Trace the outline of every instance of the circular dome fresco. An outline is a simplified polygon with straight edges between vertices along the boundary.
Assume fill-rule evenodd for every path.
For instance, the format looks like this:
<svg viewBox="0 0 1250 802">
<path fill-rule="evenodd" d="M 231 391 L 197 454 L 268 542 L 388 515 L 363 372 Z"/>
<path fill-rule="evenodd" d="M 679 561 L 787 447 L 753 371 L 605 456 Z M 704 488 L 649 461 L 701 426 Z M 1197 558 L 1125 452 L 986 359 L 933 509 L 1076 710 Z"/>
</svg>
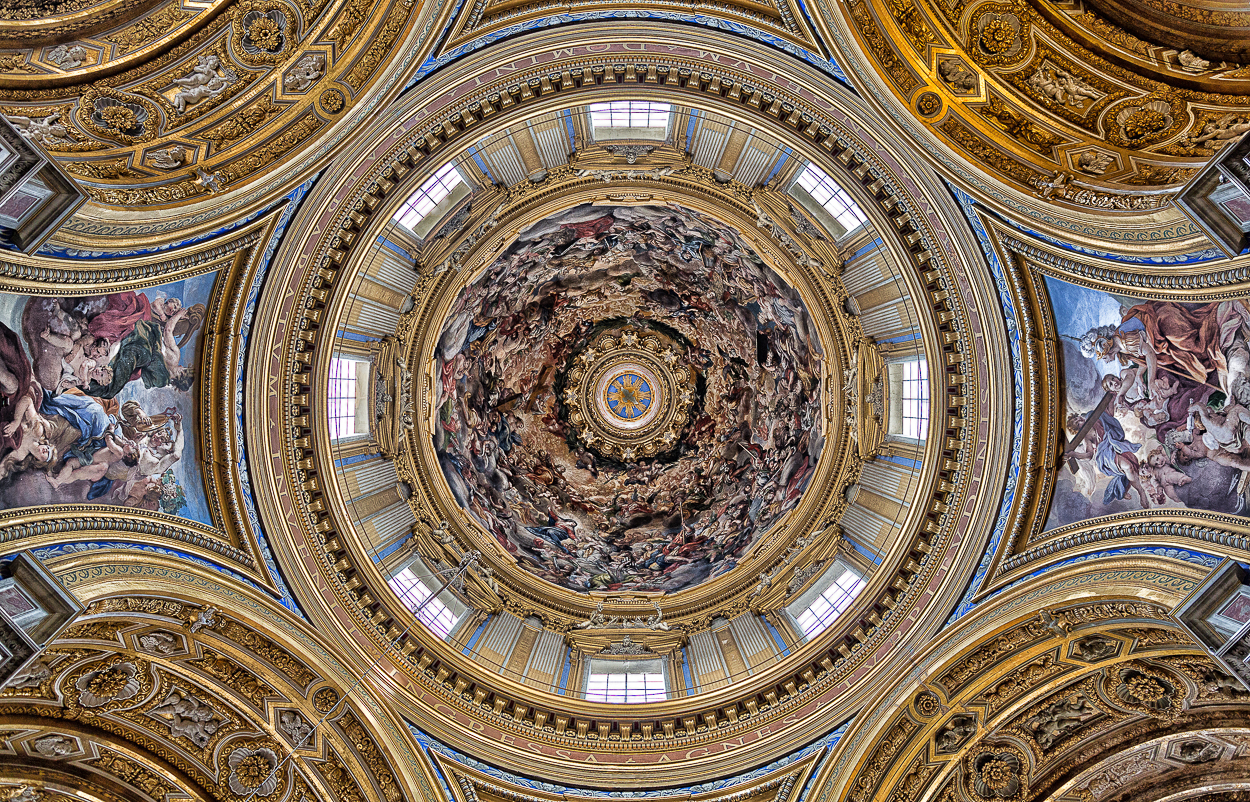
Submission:
<svg viewBox="0 0 1250 802">
<path fill-rule="evenodd" d="M 726 572 L 797 503 L 808 485 L 824 444 L 820 408 L 823 349 L 802 296 L 725 225 L 679 205 L 582 205 L 560 212 L 528 227 L 478 278 L 461 291 L 443 325 L 435 357 L 437 419 L 433 445 L 453 498 L 528 572 L 571 591 L 682 591 Z"/>
</svg>

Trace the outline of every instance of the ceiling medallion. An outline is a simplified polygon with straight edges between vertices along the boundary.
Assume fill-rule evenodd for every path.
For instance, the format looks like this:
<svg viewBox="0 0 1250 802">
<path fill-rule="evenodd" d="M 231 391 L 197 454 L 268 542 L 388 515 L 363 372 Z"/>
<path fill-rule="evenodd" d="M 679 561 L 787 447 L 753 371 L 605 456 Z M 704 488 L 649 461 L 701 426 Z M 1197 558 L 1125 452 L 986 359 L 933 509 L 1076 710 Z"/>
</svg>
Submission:
<svg viewBox="0 0 1250 802">
<path fill-rule="evenodd" d="M 572 357 L 565 379 L 564 399 L 569 423 L 576 437 L 603 456 L 628 462 L 666 452 L 678 443 L 696 396 L 694 372 L 686 366 L 687 354 L 679 342 L 657 331 L 629 326 L 604 332 Z"/>
</svg>

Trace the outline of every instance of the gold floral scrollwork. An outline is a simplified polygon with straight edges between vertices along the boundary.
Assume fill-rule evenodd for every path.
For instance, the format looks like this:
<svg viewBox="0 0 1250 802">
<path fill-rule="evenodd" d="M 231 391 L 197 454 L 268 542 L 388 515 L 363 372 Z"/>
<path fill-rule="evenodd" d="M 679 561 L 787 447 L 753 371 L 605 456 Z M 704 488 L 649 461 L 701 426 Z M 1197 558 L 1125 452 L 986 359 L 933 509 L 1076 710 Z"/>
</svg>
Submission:
<svg viewBox="0 0 1250 802">
<path fill-rule="evenodd" d="M 145 98 L 106 87 L 96 87 L 85 91 L 75 110 L 75 118 L 80 125 L 94 135 L 127 145 L 150 141 L 156 137 L 161 127 L 161 114 L 156 105 Z"/>
<path fill-rule="evenodd" d="M 1030 24 L 1027 10 L 1013 5 L 1001 4 L 987 4 L 977 9 L 971 18 L 969 52 L 982 63 L 997 66 L 1009 66 L 1021 62 L 1030 52 Z"/>
<path fill-rule="evenodd" d="M 67 707 L 84 715 L 91 715 L 121 707 L 133 706 L 151 693 L 153 682 L 147 663 L 141 660 L 113 658 L 98 662 L 93 662 L 73 671 L 62 683 Z"/>
<path fill-rule="evenodd" d="M 225 783 L 232 794 L 242 798 L 267 798 L 279 793 L 281 787 L 285 785 L 286 774 L 280 770 L 277 745 L 268 741 L 240 742 L 223 755 L 226 765 L 220 775 L 225 777 Z"/>
<path fill-rule="evenodd" d="M 1024 754 L 1014 747 L 1005 745 L 988 745 L 970 754 L 966 774 L 971 798 L 995 802 L 1011 802 L 1025 797 L 1027 793 L 1026 772 L 1027 763 Z"/>
<path fill-rule="evenodd" d="M 1159 94 L 1124 101 L 1108 109 L 1103 118 L 1107 131 L 1107 141 L 1112 145 L 1129 148 L 1143 148 L 1157 143 L 1175 134 L 1183 124 L 1189 123 L 1185 104 L 1179 97 Z"/>
<path fill-rule="evenodd" d="M 231 48 L 242 62 L 257 65 L 271 65 L 284 60 L 289 52 L 295 39 L 295 23 L 298 17 L 294 9 L 279 0 L 245 0 L 234 7 L 231 35 Z"/>
<path fill-rule="evenodd" d="M 1127 709 L 1169 721 L 1181 713 L 1185 706 L 1185 685 L 1177 676 L 1144 663 L 1132 662 L 1106 671 L 1103 680 L 1104 691 L 1109 699 Z"/>
</svg>

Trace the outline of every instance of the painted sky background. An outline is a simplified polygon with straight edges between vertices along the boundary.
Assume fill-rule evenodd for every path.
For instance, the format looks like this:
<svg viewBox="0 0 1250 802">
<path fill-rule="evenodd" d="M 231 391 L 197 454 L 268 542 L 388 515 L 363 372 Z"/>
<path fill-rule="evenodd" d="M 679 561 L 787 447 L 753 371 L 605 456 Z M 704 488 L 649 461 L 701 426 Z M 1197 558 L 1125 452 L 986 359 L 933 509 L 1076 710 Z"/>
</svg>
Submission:
<svg viewBox="0 0 1250 802">
<path fill-rule="evenodd" d="M 187 505 L 177 515 L 208 525 L 213 525 L 206 498 L 203 476 L 200 469 L 198 400 L 201 387 L 200 354 L 203 332 L 203 324 L 181 349 L 181 364 L 195 366 L 197 382 L 187 394 L 168 387 L 145 389 L 141 379 L 130 382 L 116 398 L 119 404 L 136 399 L 147 414 L 159 414 L 169 407 L 175 408 L 183 416 L 184 449 L 181 458 L 172 469 L 186 496 Z M 139 291 L 151 300 L 161 297 L 181 299 L 184 307 L 199 303 L 209 305 L 217 276 L 216 272 L 200 275 Z M 28 358 L 33 358 L 29 346 L 22 335 L 21 316 L 30 296 L 4 293 L 0 295 L 0 319 L 22 339 Z M 70 298 L 91 296 L 63 296 Z"/>
</svg>

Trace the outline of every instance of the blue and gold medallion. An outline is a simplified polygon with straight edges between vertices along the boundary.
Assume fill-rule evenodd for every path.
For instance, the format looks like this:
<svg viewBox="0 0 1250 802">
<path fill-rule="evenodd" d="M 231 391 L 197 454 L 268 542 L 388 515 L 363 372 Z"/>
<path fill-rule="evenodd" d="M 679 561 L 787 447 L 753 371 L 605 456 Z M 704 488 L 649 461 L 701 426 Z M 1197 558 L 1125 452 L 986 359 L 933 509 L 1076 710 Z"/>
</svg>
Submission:
<svg viewBox="0 0 1250 802">
<path fill-rule="evenodd" d="M 606 391 L 606 400 L 608 408 L 614 415 L 626 421 L 633 421 L 644 415 L 651 406 L 653 400 L 651 387 L 644 377 L 633 371 L 617 375 L 608 385 Z"/>
</svg>

